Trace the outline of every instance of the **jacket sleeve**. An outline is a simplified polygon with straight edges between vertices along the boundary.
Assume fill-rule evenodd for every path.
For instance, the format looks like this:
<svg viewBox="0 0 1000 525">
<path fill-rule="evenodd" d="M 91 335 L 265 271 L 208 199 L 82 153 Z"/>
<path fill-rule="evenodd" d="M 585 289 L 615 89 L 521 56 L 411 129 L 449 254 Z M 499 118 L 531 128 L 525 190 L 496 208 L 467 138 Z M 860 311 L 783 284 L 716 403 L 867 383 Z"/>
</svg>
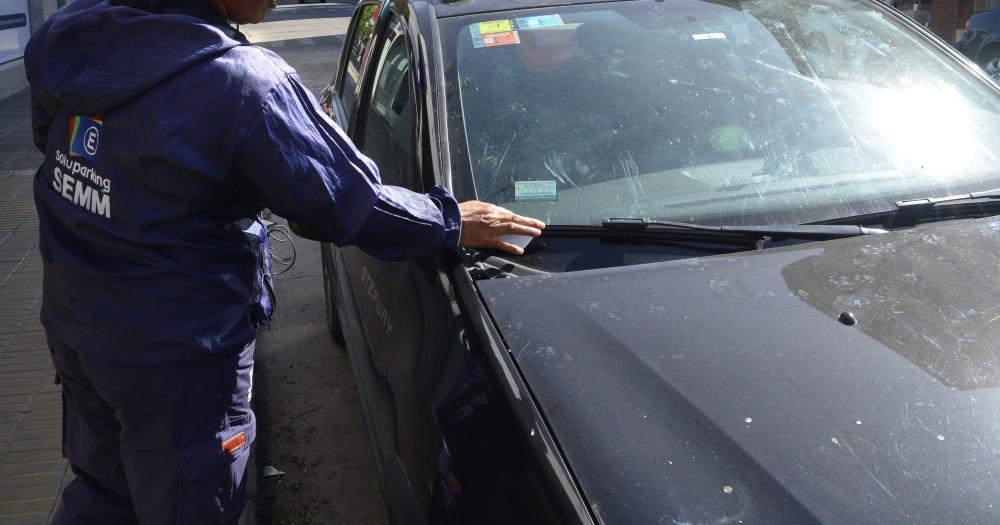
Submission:
<svg viewBox="0 0 1000 525">
<path fill-rule="evenodd" d="M 443 249 L 456 247 L 460 236 L 461 218 L 456 200 L 443 187 L 436 187 L 428 194 L 421 194 L 399 187 L 382 185 L 374 162 L 361 154 L 341 129 L 322 113 L 315 100 L 294 76 L 275 86 L 270 98 L 249 128 L 237 149 L 234 165 L 239 176 L 245 177 L 263 204 L 279 215 L 318 230 L 329 240 L 338 245 L 356 245 L 371 255 L 384 260 L 400 260 L 431 256 Z"/>
</svg>

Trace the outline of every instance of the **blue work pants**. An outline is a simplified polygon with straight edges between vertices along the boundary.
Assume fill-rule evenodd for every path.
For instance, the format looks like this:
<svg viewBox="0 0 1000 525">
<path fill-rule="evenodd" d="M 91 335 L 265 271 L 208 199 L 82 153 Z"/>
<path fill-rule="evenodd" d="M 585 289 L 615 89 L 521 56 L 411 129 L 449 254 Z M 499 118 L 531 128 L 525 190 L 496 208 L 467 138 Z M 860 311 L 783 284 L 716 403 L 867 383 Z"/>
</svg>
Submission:
<svg viewBox="0 0 1000 525">
<path fill-rule="evenodd" d="M 62 388 L 63 410 L 63 451 L 76 477 L 64 488 L 53 524 L 205 524 L 236 523 L 246 501 L 245 470 L 255 432 L 255 419 L 250 407 L 254 342 L 237 349 L 179 363 L 145 367 L 113 364 L 84 356 L 49 335 L 49 346 Z"/>
</svg>

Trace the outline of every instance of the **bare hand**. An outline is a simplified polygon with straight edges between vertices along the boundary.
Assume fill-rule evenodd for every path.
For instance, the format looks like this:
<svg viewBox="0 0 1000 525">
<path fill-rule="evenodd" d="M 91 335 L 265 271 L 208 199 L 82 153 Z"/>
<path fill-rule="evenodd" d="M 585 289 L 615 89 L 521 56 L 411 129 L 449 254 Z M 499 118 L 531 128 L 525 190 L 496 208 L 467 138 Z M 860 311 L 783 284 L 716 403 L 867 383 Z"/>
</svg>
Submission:
<svg viewBox="0 0 1000 525">
<path fill-rule="evenodd" d="M 462 218 L 460 245 L 471 248 L 495 248 L 519 255 L 523 253 L 523 249 L 519 247 L 503 241 L 497 237 L 504 235 L 522 235 L 536 237 L 540 235 L 545 224 L 538 220 L 520 216 L 504 208 L 480 201 L 467 201 L 459 204 Z"/>
</svg>

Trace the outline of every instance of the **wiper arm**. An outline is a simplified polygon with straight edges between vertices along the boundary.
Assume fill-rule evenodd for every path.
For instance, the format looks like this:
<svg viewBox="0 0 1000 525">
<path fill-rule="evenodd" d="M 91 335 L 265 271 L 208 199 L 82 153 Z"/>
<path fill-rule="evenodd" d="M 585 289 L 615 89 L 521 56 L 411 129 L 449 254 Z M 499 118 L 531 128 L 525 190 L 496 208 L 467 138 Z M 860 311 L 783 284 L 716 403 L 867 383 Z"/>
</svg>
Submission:
<svg viewBox="0 0 1000 525">
<path fill-rule="evenodd" d="M 904 209 L 908 209 L 932 207 L 938 204 L 965 201 L 972 201 L 982 199 L 1000 199 L 1000 188 L 978 192 L 940 197 L 921 198 L 900 200 L 893 203 L 899 208 Z"/>
<path fill-rule="evenodd" d="M 883 233 L 888 233 L 887 230 L 850 225 L 815 224 L 793 225 L 755 225 L 733 226 L 716 226 L 682 222 L 667 221 L 645 218 L 609 218 L 601 222 L 606 230 L 625 232 L 668 231 L 688 231 L 709 232 L 753 239 L 758 239 L 766 237 L 784 239 L 823 240 Z"/>
</svg>

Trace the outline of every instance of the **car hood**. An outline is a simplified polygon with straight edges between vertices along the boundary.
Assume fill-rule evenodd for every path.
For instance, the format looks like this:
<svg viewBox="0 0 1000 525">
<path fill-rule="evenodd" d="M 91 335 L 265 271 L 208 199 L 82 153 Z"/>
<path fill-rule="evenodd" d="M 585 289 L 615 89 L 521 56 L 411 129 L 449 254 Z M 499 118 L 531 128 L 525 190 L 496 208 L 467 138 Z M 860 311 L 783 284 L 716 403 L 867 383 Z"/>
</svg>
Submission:
<svg viewBox="0 0 1000 525">
<path fill-rule="evenodd" d="M 935 224 L 905 231 L 724 256 L 553 275 L 479 281 L 481 293 L 598 518 L 607 523 L 827 523 L 998 522 L 1000 514 L 1000 221 L 989 219 Z M 847 311 L 858 320 L 853 327 L 837 319 Z"/>
</svg>

